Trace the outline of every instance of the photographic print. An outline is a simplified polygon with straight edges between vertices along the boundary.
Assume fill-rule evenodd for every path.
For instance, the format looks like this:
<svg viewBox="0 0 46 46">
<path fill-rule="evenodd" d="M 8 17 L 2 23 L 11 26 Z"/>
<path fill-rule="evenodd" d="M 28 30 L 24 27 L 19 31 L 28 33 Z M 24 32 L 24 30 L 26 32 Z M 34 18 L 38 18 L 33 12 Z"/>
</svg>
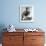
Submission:
<svg viewBox="0 0 46 46">
<path fill-rule="evenodd" d="M 22 5 L 24 6 L 20 6 L 20 22 L 33 22 L 33 7 L 28 5 Z"/>
</svg>

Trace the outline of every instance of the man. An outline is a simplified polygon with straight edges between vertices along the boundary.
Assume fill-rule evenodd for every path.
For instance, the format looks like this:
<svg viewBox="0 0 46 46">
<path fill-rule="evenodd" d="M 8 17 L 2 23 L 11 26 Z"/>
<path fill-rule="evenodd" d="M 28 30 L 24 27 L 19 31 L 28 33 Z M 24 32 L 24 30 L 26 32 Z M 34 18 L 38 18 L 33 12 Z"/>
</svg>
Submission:
<svg viewBox="0 0 46 46">
<path fill-rule="evenodd" d="M 24 12 L 22 14 L 22 20 L 29 20 L 33 18 L 28 17 L 30 14 L 30 8 L 28 7 L 26 7 Z"/>
</svg>

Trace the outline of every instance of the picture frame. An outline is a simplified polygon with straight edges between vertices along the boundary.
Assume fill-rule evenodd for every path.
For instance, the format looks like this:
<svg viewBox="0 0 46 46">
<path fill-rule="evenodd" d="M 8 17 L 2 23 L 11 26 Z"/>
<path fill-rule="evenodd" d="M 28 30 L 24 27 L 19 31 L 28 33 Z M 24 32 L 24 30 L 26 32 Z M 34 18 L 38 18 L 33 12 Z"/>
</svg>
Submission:
<svg viewBox="0 0 46 46">
<path fill-rule="evenodd" d="M 34 22 L 34 14 L 33 16 L 34 12 L 33 14 L 34 7 L 31 5 L 20 5 L 20 22 Z"/>
</svg>

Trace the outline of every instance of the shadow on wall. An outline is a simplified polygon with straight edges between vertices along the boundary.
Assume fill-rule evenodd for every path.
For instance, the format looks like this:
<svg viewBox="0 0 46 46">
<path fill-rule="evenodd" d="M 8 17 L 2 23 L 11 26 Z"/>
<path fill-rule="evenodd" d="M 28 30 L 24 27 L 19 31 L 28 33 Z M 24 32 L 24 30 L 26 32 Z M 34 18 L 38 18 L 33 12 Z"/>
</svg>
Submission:
<svg viewBox="0 0 46 46">
<path fill-rule="evenodd" d="M 3 29 L 7 27 L 3 24 L 0 24 L 0 43 L 2 43 L 2 39 L 3 33 L 4 31 L 5 33 L 6 29 L 5 30 Z"/>
</svg>

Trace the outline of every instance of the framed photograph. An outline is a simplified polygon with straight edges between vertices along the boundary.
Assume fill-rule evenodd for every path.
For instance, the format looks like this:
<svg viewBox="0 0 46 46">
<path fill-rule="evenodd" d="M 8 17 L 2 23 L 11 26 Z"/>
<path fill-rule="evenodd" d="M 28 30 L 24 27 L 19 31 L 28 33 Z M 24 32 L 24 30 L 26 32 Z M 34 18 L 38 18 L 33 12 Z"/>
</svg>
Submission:
<svg viewBox="0 0 46 46">
<path fill-rule="evenodd" d="M 34 20 L 33 10 L 33 6 L 27 5 L 21 5 L 20 8 L 20 22 L 33 22 Z"/>
</svg>

